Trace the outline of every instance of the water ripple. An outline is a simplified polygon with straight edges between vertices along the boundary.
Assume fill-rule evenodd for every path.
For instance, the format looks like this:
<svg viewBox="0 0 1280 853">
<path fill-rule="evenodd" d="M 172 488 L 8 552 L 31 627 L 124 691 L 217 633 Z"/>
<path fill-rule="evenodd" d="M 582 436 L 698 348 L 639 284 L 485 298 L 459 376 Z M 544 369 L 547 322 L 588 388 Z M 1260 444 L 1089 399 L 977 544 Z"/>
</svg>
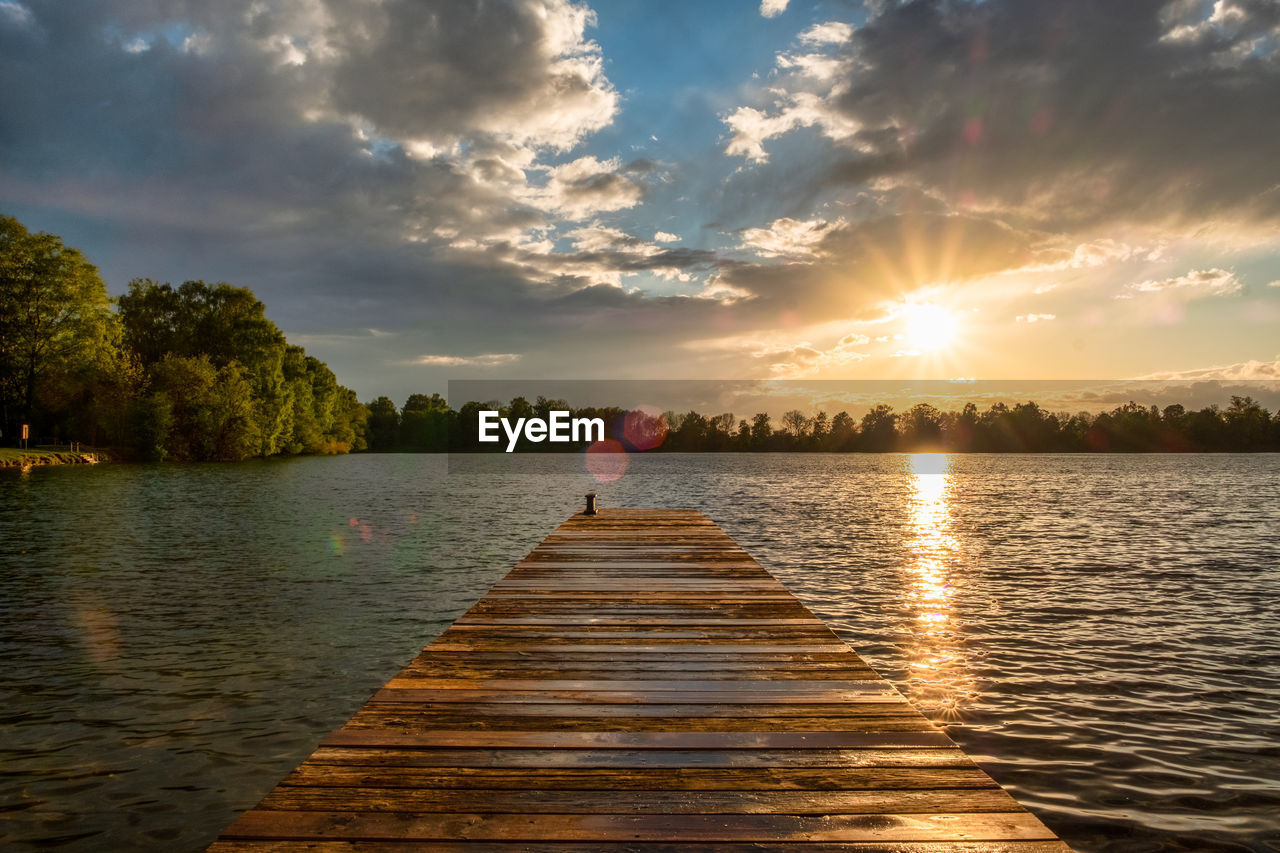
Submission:
<svg viewBox="0 0 1280 853">
<path fill-rule="evenodd" d="M 381 685 L 595 489 L 605 506 L 696 506 L 720 523 L 1017 797 L 1079 850 L 1280 850 L 1280 543 L 1280 460 L 1273 456 L 702 455 L 640 456 L 620 481 L 597 485 L 574 456 L 444 458 L 406 455 L 284 460 L 230 465 L 38 469 L 23 477 L 0 476 L 0 726 L 0 842 L 14 848 L 200 850 L 239 811 L 252 805 Z"/>
</svg>

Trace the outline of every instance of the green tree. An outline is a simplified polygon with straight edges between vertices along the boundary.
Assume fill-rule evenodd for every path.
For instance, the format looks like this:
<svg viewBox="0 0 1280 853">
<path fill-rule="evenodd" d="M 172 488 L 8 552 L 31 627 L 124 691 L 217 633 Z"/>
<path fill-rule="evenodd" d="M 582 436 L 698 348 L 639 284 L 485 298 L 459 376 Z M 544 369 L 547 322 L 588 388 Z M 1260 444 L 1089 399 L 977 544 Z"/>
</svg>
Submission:
<svg viewBox="0 0 1280 853">
<path fill-rule="evenodd" d="M 385 451 L 393 449 L 398 445 L 399 439 L 400 415 L 393 401 L 385 396 L 381 396 L 368 405 L 368 446 L 371 451 Z"/>
<path fill-rule="evenodd" d="M 56 235 L 30 232 L 13 217 L 0 217 L 0 421 L 10 436 L 19 422 L 31 422 L 38 428 L 50 426 L 38 394 L 46 380 L 65 379 L 84 373 L 87 363 L 110 357 L 113 321 L 106 289 L 96 269 L 75 249 L 66 247 Z"/>
<path fill-rule="evenodd" d="M 164 395 L 153 401 L 149 414 L 162 425 L 164 400 L 168 402 L 171 415 L 171 425 L 164 443 L 165 454 L 168 458 L 190 461 L 237 461 L 253 454 L 257 438 L 253 419 L 252 390 L 240 365 L 234 363 L 216 369 L 207 356 L 187 357 L 168 355 L 151 370 L 152 395 Z"/>
<path fill-rule="evenodd" d="M 400 437 L 402 445 L 422 450 L 441 451 L 447 449 L 453 413 L 444 397 L 436 393 L 431 395 L 419 394 L 410 395 L 401 411 Z M 523 398 L 518 398 L 520 414 L 513 416 L 527 418 L 533 416 L 533 410 Z"/>
</svg>

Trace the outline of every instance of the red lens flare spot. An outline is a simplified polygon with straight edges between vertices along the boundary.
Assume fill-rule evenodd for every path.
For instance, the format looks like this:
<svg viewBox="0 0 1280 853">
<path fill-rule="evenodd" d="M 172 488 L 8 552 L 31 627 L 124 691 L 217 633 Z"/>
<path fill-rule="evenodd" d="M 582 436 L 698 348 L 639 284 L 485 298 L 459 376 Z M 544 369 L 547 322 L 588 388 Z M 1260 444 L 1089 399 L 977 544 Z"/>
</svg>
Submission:
<svg viewBox="0 0 1280 853">
<path fill-rule="evenodd" d="M 626 440 L 630 445 L 638 450 L 645 451 L 661 446 L 669 430 L 669 426 L 661 411 L 654 406 L 640 405 L 625 415 L 623 432 Z"/>
<path fill-rule="evenodd" d="M 617 440 L 607 439 L 591 444 L 586 451 L 586 469 L 597 482 L 610 482 L 618 480 L 625 474 L 629 461 L 626 451 Z"/>
</svg>

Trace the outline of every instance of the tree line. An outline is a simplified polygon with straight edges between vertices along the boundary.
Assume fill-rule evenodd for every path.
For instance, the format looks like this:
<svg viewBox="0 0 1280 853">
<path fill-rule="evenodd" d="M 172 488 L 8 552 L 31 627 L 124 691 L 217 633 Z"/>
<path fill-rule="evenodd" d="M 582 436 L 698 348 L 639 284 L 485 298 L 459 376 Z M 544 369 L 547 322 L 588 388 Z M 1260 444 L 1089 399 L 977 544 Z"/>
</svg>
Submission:
<svg viewBox="0 0 1280 853">
<path fill-rule="evenodd" d="M 843 410 L 830 417 L 824 410 L 810 416 L 798 410 L 787 411 L 775 425 L 769 413 L 757 413 L 747 421 L 729 413 L 716 414 L 630 411 L 619 407 L 572 407 L 563 400 L 516 398 L 505 404 L 468 402 L 455 411 L 440 394 L 410 396 L 401 410 L 385 395 L 368 404 L 367 446 L 374 451 L 501 451 L 504 447 L 478 443 L 478 412 L 488 408 L 511 420 L 533 417 L 546 418 L 552 410 L 570 411 L 572 417 L 601 418 L 606 424 L 606 437 L 628 450 L 670 451 L 853 452 L 921 451 L 978 452 L 1255 452 L 1280 450 L 1280 412 L 1273 415 L 1250 397 L 1232 396 L 1225 409 L 1215 404 L 1195 411 L 1175 403 L 1161 409 L 1132 402 L 1103 413 L 1053 413 L 1033 402 L 1015 404 L 995 403 L 982 412 L 973 402 L 956 411 L 943 411 L 925 402 L 898 413 L 886 404 L 875 405 L 858 419 Z M 581 447 L 520 441 L 516 451 L 579 451 Z"/>
<path fill-rule="evenodd" d="M 0 216 L 0 425 L 5 443 L 14 444 L 22 424 L 29 424 L 33 438 L 56 441 L 72 439 L 144 460 L 238 460 L 250 457 L 363 450 L 366 410 L 351 390 L 340 385 L 328 367 L 288 340 L 265 315 L 265 307 L 248 288 L 190 280 L 177 287 L 147 279 L 132 280 L 126 294 L 112 301 L 94 265 L 55 235 L 30 232 L 15 218 Z"/>
</svg>

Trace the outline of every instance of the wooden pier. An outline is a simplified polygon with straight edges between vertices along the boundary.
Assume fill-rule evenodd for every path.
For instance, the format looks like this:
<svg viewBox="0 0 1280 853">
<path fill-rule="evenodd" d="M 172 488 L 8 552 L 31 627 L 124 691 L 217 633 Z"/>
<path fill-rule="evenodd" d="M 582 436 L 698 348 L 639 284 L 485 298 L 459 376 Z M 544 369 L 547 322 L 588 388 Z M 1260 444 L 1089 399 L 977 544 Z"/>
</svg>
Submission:
<svg viewBox="0 0 1280 853">
<path fill-rule="evenodd" d="M 1067 846 L 1023 808 L 709 519 L 694 510 L 614 510 L 567 520 L 253 808 L 226 829 L 211 851 L 531 851 L 854 851 L 1068 851 Z"/>
</svg>

